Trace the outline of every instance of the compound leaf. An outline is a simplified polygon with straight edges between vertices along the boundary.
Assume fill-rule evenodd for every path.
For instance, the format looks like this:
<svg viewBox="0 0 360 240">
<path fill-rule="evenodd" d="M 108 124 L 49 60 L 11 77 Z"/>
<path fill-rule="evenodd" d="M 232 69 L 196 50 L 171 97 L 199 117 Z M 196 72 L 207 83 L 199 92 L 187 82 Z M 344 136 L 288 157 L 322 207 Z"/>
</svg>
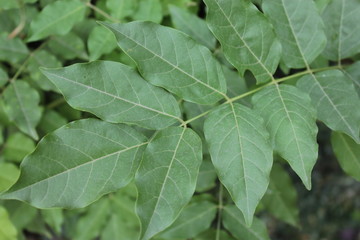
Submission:
<svg viewBox="0 0 360 240">
<path fill-rule="evenodd" d="M 217 211 L 217 207 L 215 204 L 205 201 L 195 203 L 188 206 L 182 211 L 178 219 L 166 230 L 159 235 L 160 238 L 167 239 L 187 239 L 195 237 L 200 233 L 209 228 L 211 224 L 215 217 Z"/>
<path fill-rule="evenodd" d="M 188 36 L 179 31 L 150 22 L 133 22 L 124 24 L 117 24 L 101 23 L 113 31 L 118 41 L 119 47 L 137 63 L 139 70 L 143 77 L 155 85 L 163 87 L 188 101 L 203 104 L 213 104 L 225 97 L 226 89 L 226 82 L 220 65 L 213 57 L 210 51 L 205 47 L 200 45 Z"/>
<path fill-rule="evenodd" d="M 360 144 L 358 144 L 351 138 L 344 134 L 337 132 L 333 132 L 331 138 L 332 147 L 335 154 L 343 170 L 350 176 L 360 181 Z"/>
<path fill-rule="evenodd" d="M 231 234 L 235 236 L 237 239 L 256 240 L 270 240 L 267 230 L 266 225 L 259 219 L 255 218 L 251 227 L 246 226 L 244 217 L 240 211 L 234 205 L 230 205 L 224 207 L 223 221 L 224 227 L 229 230 Z"/>
<path fill-rule="evenodd" d="M 344 73 L 338 70 L 329 70 L 307 75 L 298 80 L 297 85 L 298 87 L 309 94 L 312 100 L 313 105 L 316 106 L 318 119 L 324 122 L 327 126 L 333 130 L 342 132 L 350 136 L 358 143 L 360 143 L 359 133 L 360 127 L 360 99 L 350 79 L 345 76 Z"/>
<path fill-rule="evenodd" d="M 236 67 L 242 76 L 246 70 L 250 70 L 256 78 L 258 83 L 263 83 L 270 79 L 278 66 L 281 55 L 281 46 L 276 37 L 271 25 L 261 12 L 249 1 L 229 0 L 203 0 L 208 8 L 207 21 L 212 31 L 221 44 L 225 55 L 231 64 Z"/>
<path fill-rule="evenodd" d="M 137 212 L 141 222 L 141 235 L 140 239 L 145 240 L 149 239 L 172 224 L 178 216 L 182 209 L 189 201 L 195 190 L 198 173 L 202 158 L 202 145 L 200 139 L 193 130 L 187 128 L 171 127 L 158 132 L 150 142 L 147 147 L 140 167 L 135 178 L 138 191 Z"/>
<path fill-rule="evenodd" d="M 36 18 L 31 22 L 30 29 L 31 35 L 28 41 L 36 41 L 47 37 L 48 36 L 57 34 L 58 35 L 64 35 L 68 33 L 74 25 L 76 23 L 81 21 L 85 15 L 86 5 L 79 0 L 59 0 L 61 1 L 56 1 L 46 6 Z"/>
<path fill-rule="evenodd" d="M 177 103 L 174 97 L 162 89 L 153 86 L 140 77 L 134 69 L 120 63 L 107 61 L 96 61 L 91 63 L 81 64 L 75 64 L 69 67 L 54 69 L 43 69 L 43 73 L 57 86 L 71 106 L 77 109 L 87 111 L 92 113 L 107 121 L 117 123 L 131 123 L 148 128 L 155 129 L 165 128 L 179 120 L 180 111 Z"/>
<path fill-rule="evenodd" d="M 318 153 L 318 149 L 316 139 L 317 132 L 316 117 L 316 111 L 312 104 L 309 96 L 293 86 L 281 84 L 281 85 L 277 84 L 264 88 L 253 96 L 252 101 L 255 109 L 259 111 L 261 115 L 265 120 L 267 129 L 270 133 L 271 142 L 276 152 L 286 160 L 302 180 L 307 189 L 311 189 L 311 172 L 317 159 Z"/>
<path fill-rule="evenodd" d="M 24 159 L 21 166 L 21 175 L 18 182 L 7 192 L 0 196 L 4 199 L 16 199 L 28 202 L 38 208 L 47 208 L 54 207 L 75 208 L 84 207 L 105 194 L 118 189 L 128 184 L 132 179 L 139 165 L 142 153 L 147 143 L 145 137 L 130 127 L 125 125 L 108 123 L 93 119 L 86 119 L 70 123 L 43 138 L 34 152 Z"/>
<path fill-rule="evenodd" d="M 30 87 L 28 83 L 24 81 L 19 80 L 12 83 L 7 87 L 3 93 L 5 104 L 5 110 L 9 119 L 14 122 L 17 127 L 23 132 L 30 136 L 37 141 L 38 135 L 35 129 L 36 125 L 39 123 L 41 116 L 42 110 L 39 106 L 40 97 L 37 91 L 31 87 Z"/>
<path fill-rule="evenodd" d="M 209 147 L 210 155 L 220 180 L 229 192 L 237 207 L 244 213 L 246 224 L 251 225 L 253 215 L 257 205 L 267 189 L 269 182 L 269 176 L 272 164 L 272 150 L 269 141 L 269 135 L 263 123 L 263 119 L 252 110 L 239 104 L 228 104 L 217 108 L 211 112 L 205 121 L 204 130 L 205 136 Z"/>
<path fill-rule="evenodd" d="M 325 50 L 323 53 L 328 59 L 340 62 L 341 59 L 347 58 L 355 55 L 360 52 L 360 43 L 358 40 L 360 37 L 360 2 L 357 0 L 340 0 L 336 1 L 331 1 L 327 6 L 324 11 L 322 16 L 324 20 L 328 42 Z"/>
<path fill-rule="evenodd" d="M 326 37 L 324 31 L 324 25 L 313 0 L 294 0 L 290 1 L 282 0 L 265 0 L 262 6 L 265 13 L 267 15 L 274 26 L 277 35 L 283 48 L 283 60 L 286 65 L 291 68 L 302 68 L 309 65 L 322 51 L 326 45 Z"/>
</svg>

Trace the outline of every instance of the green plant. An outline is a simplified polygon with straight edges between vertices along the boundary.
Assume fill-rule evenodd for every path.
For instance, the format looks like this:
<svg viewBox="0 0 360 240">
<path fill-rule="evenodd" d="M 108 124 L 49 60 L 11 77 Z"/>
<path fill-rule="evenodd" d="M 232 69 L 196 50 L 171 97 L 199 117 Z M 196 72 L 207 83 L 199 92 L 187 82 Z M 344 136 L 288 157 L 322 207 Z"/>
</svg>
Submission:
<svg viewBox="0 0 360 240">
<path fill-rule="evenodd" d="M 245 0 L 203 0 L 207 7 L 206 22 L 181 8 L 167 5 L 166 1 L 136 1 L 136 8 L 128 1 L 100 1 L 99 7 L 79 0 L 60 0 L 47 5 L 46 1 L 39 2 L 44 8 L 31 23 L 26 39 L 30 42 L 46 39 L 31 54 L 20 38 L 9 39 L 5 34 L 0 37 L 0 42 L 6 51 L 0 54 L 0 59 L 8 62 L 16 71 L 13 78 L 8 81 L 6 72 L 1 70 L 4 115 L 24 134 L 18 132 L 3 119 L 3 127 L 14 133 L 6 141 L 3 154 L 18 162 L 27 154 L 21 165 L 21 174 L 16 183 L 8 189 L 19 173 L 13 163 L 0 163 L 12 170 L 10 182 L 4 185 L 1 199 L 15 199 L 27 202 L 37 208 L 82 208 L 96 201 L 88 209 L 87 216 L 103 224 L 106 218 L 110 223 L 102 235 L 99 229 L 77 239 L 91 239 L 100 235 L 105 239 L 115 238 L 116 227 L 133 230 L 123 239 L 136 239 L 138 232 L 137 214 L 141 224 L 140 239 L 269 239 L 265 224 L 254 216 L 259 204 L 280 219 L 296 227 L 299 221 L 296 206 L 296 193 L 281 160 L 285 160 L 307 188 L 311 190 L 311 173 L 318 157 L 317 120 L 333 131 L 331 139 L 334 151 L 345 173 L 360 181 L 360 107 L 360 67 L 357 61 L 360 48 L 358 29 L 360 6 L 358 1 L 265 0 L 260 2 Z M 101 26 L 90 25 L 91 32 L 85 29 L 88 23 L 74 28 L 88 13 L 87 7 L 95 12 Z M 46 102 L 47 96 L 40 96 L 38 90 L 54 92 L 49 97 L 64 95 L 48 105 L 43 118 L 39 102 Z M 45 220 L 48 213 L 56 234 L 63 219 L 62 212 L 43 212 Z M 35 149 L 32 139 L 39 140 L 39 135 L 36 129 L 42 117 L 45 129 L 41 130 L 43 137 Z M 14 138 L 23 145 L 24 154 L 16 155 L 11 146 Z M 179 30 L 159 24 L 164 15 L 170 14 L 174 26 Z M 64 100 L 76 111 L 70 110 L 75 116 L 61 117 L 59 106 L 69 109 Z M 69 65 L 73 59 L 86 61 L 65 67 L 49 52 L 56 54 Z M 136 199 L 136 211 L 123 216 L 117 205 L 132 209 Z M 76 231 L 87 232 L 88 222 L 84 221 Z M 128 23 L 113 23 L 126 18 L 151 21 L 132 21 Z M 25 11 L 24 2 L 35 3 L 36 1 L 19 1 L 20 13 Z M 83 39 L 88 39 L 89 56 L 84 50 Z M 0 208 L 1 218 L 6 219 L 6 211 Z M 115 54 L 116 40 L 122 52 Z M 190 1 L 178 1 L 178 6 L 185 6 Z M 121 13 L 114 5 L 124 3 Z M 111 211 L 120 211 L 120 215 L 109 215 Z M 153 12 L 143 19 L 148 8 Z M 111 10 L 110 15 L 104 12 L 105 6 Z M 128 220 L 128 225 L 116 224 Z M 22 73 L 26 66 L 28 75 Z M 101 197 L 115 191 L 106 198 Z M 104 60 L 96 60 L 105 55 Z M 17 79 L 22 74 L 25 79 Z"/>
</svg>

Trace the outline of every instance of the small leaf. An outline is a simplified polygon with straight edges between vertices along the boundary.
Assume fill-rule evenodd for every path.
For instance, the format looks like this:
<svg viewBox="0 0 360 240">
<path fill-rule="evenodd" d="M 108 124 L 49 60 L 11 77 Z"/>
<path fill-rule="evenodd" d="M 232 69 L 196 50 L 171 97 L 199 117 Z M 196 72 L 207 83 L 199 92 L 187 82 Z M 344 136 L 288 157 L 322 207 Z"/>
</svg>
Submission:
<svg viewBox="0 0 360 240">
<path fill-rule="evenodd" d="M 87 43 L 90 55 L 90 61 L 93 61 L 99 59 L 103 54 L 107 54 L 114 50 L 117 46 L 116 39 L 111 31 L 101 26 L 96 26 L 92 31 L 89 36 L 88 41 Z"/>
<path fill-rule="evenodd" d="M 162 6 L 160 0 L 153 0 L 149 1 L 139 1 L 137 10 L 132 16 L 133 20 L 138 20 L 151 21 L 156 23 L 160 23 L 162 19 Z"/>
<path fill-rule="evenodd" d="M 107 0 L 106 2 L 106 6 L 109 11 L 111 16 L 115 17 L 117 19 L 122 19 L 129 16 L 133 15 L 138 3 L 136 0 Z"/>
<path fill-rule="evenodd" d="M 61 235 L 62 229 L 62 225 L 64 221 L 64 217 L 63 210 L 61 209 L 44 209 L 42 210 L 41 211 L 41 216 L 42 216 L 45 223 L 52 228 L 53 231 L 59 235 Z"/>
<path fill-rule="evenodd" d="M 196 191 L 199 192 L 203 192 L 208 190 L 211 189 L 216 186 L 216 182 L 217 176 L 215 169 L 208 155 L 205 155 L 202 163 L 200 167 L 200 170 L 198 175 L 198 179 L 196 187 Z"/>
<path fill-rule="evenodd" d="M 117 38 L 119 45 L 125 53 L 129 55 L 137 64 L 140 72 L 144 78 L 154 85 L 163 87 L 179 96 L 185 100 L 201 104 L 213 104 L 225 97 L 226 89 L 226 82 L 220 65 L 213 57 L 210 51 L 206 48 L 198 44 L 188 36 L 176 30 L 149 22 L 132 22 L 125 24 L 117 24 L 101 23 L 105 26 L 112 30 Z"/>
<path fill-rule="evenodd" d="M 105 194 L 118 189 L 126 185 L 132 180 L 140 162 L 141 155 L 146 143 L 146 138 L 129 126 L 117 124 L 112 124 L 93 119 L 86 119 L 70 123 L 48 135 L 40 142 L 36 150 L 22 161 L 20 179 L 10 190 L 1 196 L 4 199 L 16 199 L 28 202 L 38 208 L 48 208 L 53 207 L 76 208 L 84 207 Z"/>
<path fill-rule="evenodd" d="M 20 172 L 17 166 L 13 164 L 4 162 L 0 162 L 0 192 L 2 192 L 10 188 L 17 180 L 20 174 Z M 1 240 L 1 236 L 0 238 Z"/>
<path fill-rule="evenodd" d="M 1 67 L 0 69 L 0 87 L 4 86 L 7 82 L 9 78 L 7 72 L 5 72 Z"/>
<path fill-rule="evenodd" d="M 215 50 L 216 39 L 211 32 L 208 27 L 204 20 L 189 12 L 181 8 L 177 7 L 173 5 L 170 5 L 169 8 L 172 22 L 176 28 L 182 31 L 190 36 L 199 43 L 207 47 L 211 50 Z"/>
<path fill-rule="evenodd" d="M 149 239 L 172 224 L 178 216 L 181 211 L 189 201 L 195 190 L 196 183 L 202 155 L 202 147 L 200 138 L 189 128 L 171 127 L 158 132 L 148 145 L 144 154 L 143 160 L 136 176 L 136 185 L 138 189 L 137 212 L 142 226 L 140 239 L 145 240 Z"/>
<path fill-rule="evenodd" d="M 29 52 L 25 44 L 18 38 L 9 39 L 6 35 L 7 34 L 1 34 L 0 37 L 0 60 L 7 61 L 11 63 L 17 63 L 23 60 L 28 56 Z"/>
<path fill-rule="evenodd" d="M 35 19 L 31 22 L 30 29 L 31 34 L 28 41 L 36 41 L 47 37 L 51 35 L 64 35 L 68 33 L 74 25 L 76 23 L 81 21 L 84 17 L 86 8 L 85 4 L 79 0 L 60 0 L 52 3 L 46 6 Z"/>
<path fill-rule="evenodd" d="M 61 57 L 67 60 L 70 59 L 79 58 L 85 60 L 89 60 L 89 57 L 85 50 L 85 45 L 82 39 L 78 36 L 72 32 L 62 36 L 53 36 L 49 41 L 48 45 L 52 52 Z"/>
<path fill-rule="evenodd" d="M 1 225 L 0 232 L 0 239 L 5 240 L 14 240 L 18 239 L 17 236 L 17 231 L 16 229 L 10 220 L 7 212 L 6 209 L 1 206 L 0 207 L 0 227 Z"/>
<path fill-rule="evenodd" d="M 74 108 L 92 113 L 107 121 L 117 123 L 131 123 L 148 128 L 155 129 L 161 129 L 173 124 L 179 119 L 180 111 L 177 103 L 174 97 L 162 89 L 153 86 L 140 77 L 134 69 L 120 63 L 107 61 L 98 61 L 84 64 L 75 64 L 68 67 L 56 69 L 43 69 L 43 73 L 57 86 L 64 96 L 67 102 Z"/>
<path fill-rule="evenodd" d="M 65 118 L 56 111 L 52 110 L 47 110 L 44 114 L 41 120 L 39 125 L 39 129 L 43 131 L 45 133 L 49 133 L 59 128 L 64 125 L 68 122 Z"/>
<path fill-rule="evenodd" d="M 5 104 L 5 110 L 10 120 L 14 122 L 17 127 L 23 132 L 30 136 L 37 141 L 38 135 L 35 129 L 36 125 L 39 123 L 41 116 L 42 110 L 39 106 L 40 97 L 37 91 L 31 87 L 30 87 L 28 83 L 24 81 L 17 80 L 8 86 L 3 93 Z"/>
<path fill-rule="evenodd" d="M 218 174 L 220 180 L 229 192 L 236 205 L 244 214 L 247 225 L 251 224 L 256 207 L 267 189 L 269 182 L 269 176 L 272 164 L 272 150 L 268 141 L 269 135 L 263 124 L 263 119 L 252 110 L 239 104 L 233 104 L 231 103 L 217 108 L 211 112 L 205 121 L 204 130 L 212 161 Z"/>
<path fill-rule="evenodd" d="M 358 61 L 348 67 L 344 69 L 344 73 L 348 78 L 352 80 L 354 86 L 357 91 L 359 98 L 360 96 L 360 61 Z"/>
<path fill-rule="evenodd" d="M 35 148 L 35 144 L 33 140 L 19 132 L 12 134 L 8 137 L 3 150 L 3 155 L 6 160 L 20 163 L 26 155 L 27 155 L 32 152 Z"/>
<path fill-rule="evenodd" d="M 229 205 L 224 208 L 223 221 L 224 227 L 229 230 L 231 234 L 235 236 L 237 239 L 256 240 L 270 240 L 270 238 L 267 231 L 266 226 L 260 219 L 254 218 L 254 221 L 251 227 L 247 227 L 243 216 L 241 212 L 233 205 Z"/>
<path fill-rule="evenodd" d="M 245 70 L 250 70 L 256 78 L 258 83 L 263 83 L 270 79 L 278 66 L 281 54 L 281 47 L 269 22 L 257 8 L 250 1 L 228 0 L 203 0 L 208 8 L 207 21 L 212 31 L 221 44 L 225 55 L 231 64 L 236 67 L 243 77 Z"/>
<path fill-rule="evenodd" d="M 359 133 L 360 127 L 360 100 L 352 83 L 340 70 L 328 70 L 319 73 L 306 75 L 297 81 L 297 86 L 305 92 L 309 93 L 313 104 L 317 109 L 317 118 L 322 121 L 330 128 L 335 131 L 343 132 L 353 138 L 356 142 L 360 143 Z"/>
<path fill-rule="evenodd" d="M 316 111 L 312 105 L 310 97 L 295 87 L 283 84 L 279 85 L 276 84 L 265 88 L 255 94 L 252 99 L 253 104 L 255 109 L 259 111 L 261 115 L 265 120 L 267 129 L 270 133 L 271 142 L 275 151 L 288 162 L 292 168 L 302 180 L 307 189 L 311 189 L 311 172 L 314 166 L 318 156 L 318 146 L 316 140 L 317 131 L 316 118 Z"/>
<path fill-rule="evenodd" d="M 215 204 L 205 201 L 201 202 L 195 203 L 186 207 L 181 213 L 177 220 L 166 230 L 159 235 L 160 238 L 167 239 L 187 239 L 195 237 L 200 233 L 209 228 L 211 224 L 215 217 L 217 211 L 217 207 Z"/>
<path fill-rule="evenodd" d="M 274 26 L 277 35 L 283 48 L 283 60 L 286 65 L 291 68 L 302 68 L 309 65 L 323 50 L 326 45 L 326 38 L 322 21 L 315 4 L 313 0 L 293 0 L 289 1 L 283 0 L 274 0 L 270 1 L 264 1 L 263 10 Z"/>
<path fill-rule="evenodd" d="M 358 24 L 360 21 L 360 2 L 357 0 L 343 0 L 341 1 L 331 1 L 327 6 L 324 11 L 322 16 L 325 24 L 326 34 L 328 39 L 328 43 L 324 52 L 323 53 L 328 59 L 340 62 L 341 59 L 347 58 L 355 55 L 360 52 L 360 42 L 358 41 L 360 37 L 360 25 Z"/>
<path fill-rule="evenodd" d="M 270 182 L 268 190 L 262 200 L 262 202 L 267 210 L 273 215 L 279 219 L 288 223 L 294 226 L 298 226 L 299 222 L 299 210 L 297 206 L 297 193 L 295 188 L 288 173 L 278 164 L 274 164 L 271 173 L 270 178 Z"/>
<path fill-rule="evenodd" d="M 105 226 L 107 222 L 107 218 L 110 212 L 109 201 L 106 197 L 93 204 L 88 208 L 86 215 L 81 217 L 76 223 L 76 227 L 74 235 L 72 237 L 77 240 L 90 240 L 94 239 L 98 236 L 101 231 L 101 229 Z"/>
<path fill-rule="evenodd" d="M 360 182 L 360 145 L 353 141 L 353 139 L 344 134 L 337 132 L 333 132 L 331 138 L 332 147 L 342 169 L 350 176 L 354 178 Z"/>
</svg>

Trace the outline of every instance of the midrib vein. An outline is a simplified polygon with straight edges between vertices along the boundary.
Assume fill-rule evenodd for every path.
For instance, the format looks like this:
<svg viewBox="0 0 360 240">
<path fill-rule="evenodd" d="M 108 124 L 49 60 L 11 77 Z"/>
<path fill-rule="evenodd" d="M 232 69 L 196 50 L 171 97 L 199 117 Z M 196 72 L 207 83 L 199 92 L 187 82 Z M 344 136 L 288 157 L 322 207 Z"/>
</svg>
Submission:
<svg viewBox="0 0 360 240">
<path fill-rule="evenodd" d="M 94 88 L 90 86 L 64 77 L 51 73 L 48 72 L 47 74 L 48 74 L 72 83 L 83 87 L 103 94 L 114 98 L 120 100 L 134 105 L 140 107 L 157 113 L 163 115 L 179 120 L 180 118 L 176 116 L 169 114 L 160 111 L 146 106 L 138 103 L 133 102 L 124 98 L 118 97 L 120 96 L 114 95 L 96 88 Z"/>
</svg>

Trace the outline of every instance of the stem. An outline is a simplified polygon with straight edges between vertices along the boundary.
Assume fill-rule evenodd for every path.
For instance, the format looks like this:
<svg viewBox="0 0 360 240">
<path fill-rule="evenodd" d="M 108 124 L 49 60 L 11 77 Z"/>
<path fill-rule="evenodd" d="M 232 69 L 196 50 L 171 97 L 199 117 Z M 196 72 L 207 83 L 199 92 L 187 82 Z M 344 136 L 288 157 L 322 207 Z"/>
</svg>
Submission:
<svg viewBox="0 0 360 240">
<path fill-rule="evenodd" d="M 22 31 L 25 26 L 26 22 L 26 13 L 24 7 L 23 1 L 21 0 L 17 0 L 18 3 L 20 7 L 19 11 L 20 17 L 20 21 L 17 27 L 9 34 L 8 38 L 10 39 L 14 38 Z"/>
<path fill-rule="evenodd" d="M 96 12 L 103 16 L 107 19 L 113 22 L 118 22 L 120 21 L 116 19 L 111 16 L 99 8 L 92 4 L 90 3 L 92 2 L 88 2 L 87 1 L 86 6 L 90 8 Z"/>
<path fill-rule="evenodd" d="M 218 210 L 219 208 L 218 213 L 217 223 L 216 232 L 216 240 L 220 240 L 220 236 L 221 222 L 222 218 L 223 202 L 223 187 L 221 183 L 220 182 L 219 193 L 219 203 Z"/>
<path fill-rule="evenodd" d="M 46 107 L 47 109 L 51 109 L 55 108 L 65 102 L 65 99 L 63 98 L 59 98 L 49 103 Z"/>
<path fill-rule="evenodd" d="M 226 100 L 223 104 L 228 104 L 248 96 L 255 93 L 268 86 L 280 83 L 281 82 L 287 81 L 295 78 L 303 76 L 307 74 L 310 74 L 322 71 L 334 69 L 341 69 L 345 66 L 341 65 L 341 66 L 336 65 L 336 66 L 323 67 L 323 68 L 310 69 L 288 76 L 277 79 L 274 79 L 270 82 L 259 87 L 237 96 Z M 183 126 L 192 122 L 200 118 L 205 116 L 213 110 L 209 110 L 207 111 L 202 113 L 194 117 L 183 122 L 180 126 Z"/>
</svg>

